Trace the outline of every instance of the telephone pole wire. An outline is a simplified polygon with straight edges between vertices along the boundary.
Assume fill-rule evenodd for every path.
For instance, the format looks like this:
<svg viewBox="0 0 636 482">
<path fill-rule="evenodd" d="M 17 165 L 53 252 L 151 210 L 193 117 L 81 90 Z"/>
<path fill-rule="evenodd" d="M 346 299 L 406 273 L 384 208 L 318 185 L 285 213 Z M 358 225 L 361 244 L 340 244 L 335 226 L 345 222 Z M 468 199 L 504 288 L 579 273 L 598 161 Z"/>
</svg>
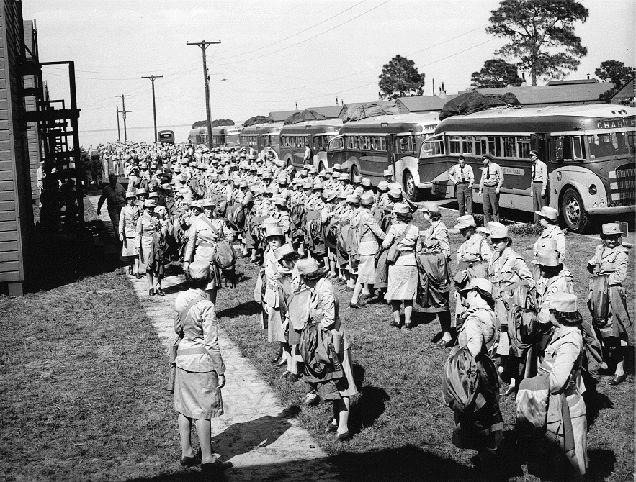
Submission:
<svg viewBox="0 0 636 482">
<path fill-rule="evenodd" d="M 133 111 L 126 110 L 125 103 L 125 95 L 123 94 L 120 96 L 115 96 L 117 97 L 121 97 L 122 105 L 122 109 L 123 110 L 119 111 L 122 115 L 123 124 L 124 130 L 124 142 L 127 142 L 127 137 L 126 118 L 126 114 Z"/>
<path fill-rule="evenodd" d="M 205 89 L 207 124 L 208 146 L 212 150 L 212 139 L 211 118 L 210 99 L 209 78 L 206 57 L 206 50 L 209 45 L 220 44 L 220 41 L 207 41 L 203 40 L 200 42 L 187 42 L 187 45 L 194 45 L 201 48 L 202 56 Z"/>
<path fill-rule="evenodd" d="M 153 112 L 154 130 L 154 138 L 156 144 L 158 139 L 157 136 L 157 129 L 156 110 L 155 89 L 154 85 L 154 81 L 159 78 L 163 78 L 163 75 L 151 75 L 149 76 L 143 76 L 140 78 L 145 78 L 150 80 L 152 85 Z"/>
</svg>

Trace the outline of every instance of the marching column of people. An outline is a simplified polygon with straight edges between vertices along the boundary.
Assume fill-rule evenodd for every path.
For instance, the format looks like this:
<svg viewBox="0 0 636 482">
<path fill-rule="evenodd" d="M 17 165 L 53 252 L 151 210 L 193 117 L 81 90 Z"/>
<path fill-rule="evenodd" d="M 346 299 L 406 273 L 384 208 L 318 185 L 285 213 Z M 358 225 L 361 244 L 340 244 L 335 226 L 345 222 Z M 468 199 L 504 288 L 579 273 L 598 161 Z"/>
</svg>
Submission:
<svg viewBox="0 0 636 482">
<path fill-rule="evenodd" d="M 192 286 L 192 308 L 187 299 L 178 302 L 183 321 L 176 328 L 182 342 L 176 351 L 176 366 L 183 371 L 216 371 L 214 377 L 181 376 L 175 390 L 175 405 L 184 428 L 200 415 L 205 421 L 221 411 L 222 364 L 214 346 L 215 320 L 203 305 L 213 311 L 220 288 L 236 282 L 234 241 L 246 259 L 260 267 L 253 295 L 261 307 L 262 327 L 275 347 L 272 362 L 291 383 L 302 379 L 309 384 L 304 403 L 331 402 L 334 412 L 325 429 L 342 442 L 352 437 L 348 424 L 351 397 L 357 393 L 352 370 L 352 336 L 340 311 L 335 285 L 351 292 L 349 307 L 357 310 L 372 302 L 390 304 L 389 324 L 397 329 L 417 327 L 415 312 L 438 318 L 440 329 L 432 341 L 450 350 L 443 372 L 443 393 L 457 424 L 451 440 L 458 446 L 477 450 L 482 470 L 495 470 L 504 421 L 498 401 L 502 382 L 516 399 L 520 434 L 531 424 L 550 447 L 549 462 L 581 475 L 587 469 L 584 385 L 580 373 L 592 360 L 612 376 L 610 386 L 625 382 L 625 356 L 631 324 L 623 286 L 629 259 L 618 223 L 603 224 L 600 244 L 589 261 L 590 287 L 587 303 L 593 323 L 587 323 L 580 314 L 571 273 L 564 264 L 566 235 L 558 226 L 556 210 L 540 202 L 545 196 L 545 172 L 538 158 L 533 164 L 536 216 L 543 229 L 532 248 L 531 264 L 516 250 L 510 229 L 498 220 L 498 196 L 504 174 L 486 155 L 479 188 L 484 198 L 485 226 L 478 226 L 472 214 L 473 171 L 462 159 L 449 173 L 461 203 L 454 230 L 464 238 L 453 263 L 448 230 L 435 202 L 419 207 L 407 199 L 389 169 L 375 190 L 368 178 L 353 176 L 339 164 L 319 172 L 310 164 L 297 171 L 268 156 L 258 157 L 240 148 L 207 149 L 186 146 L 118 145 L 129 187 L 123 192 L 114 179 L 104 194 L 122 246 L 121 255 L 131 274 L 147 277 L 150 296 L 163 295 L 161 280 L 168 263 L 180 263 Z M 213 398 L 184 399 L 199 384 L 215 385 Z M 182 440 L 182 464 L 194 464 L 189 440 Z M 198 365 L 183 361 L 193 344 L 197 346 Z M 223 464 L 205 447 L 204 463 Z M 414 212 L 421 211 L 421 223 L 414 223 Z M 544 412 L 543 422 L 532 417 Z M 199 436 L 208 432 L 204 422 Z"/>
</svg>

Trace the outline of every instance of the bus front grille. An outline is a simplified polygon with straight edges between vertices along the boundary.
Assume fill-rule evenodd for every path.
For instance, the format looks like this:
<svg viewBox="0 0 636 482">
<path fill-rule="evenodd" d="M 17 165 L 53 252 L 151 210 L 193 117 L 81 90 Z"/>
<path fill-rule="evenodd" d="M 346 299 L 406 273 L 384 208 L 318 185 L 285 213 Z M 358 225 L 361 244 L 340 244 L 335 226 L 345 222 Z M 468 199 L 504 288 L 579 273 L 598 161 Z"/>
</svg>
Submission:
<svg viewBox="0 0 636 482">
<path fill-rule="evenodd" d="M 632 205 L 636 203 L 636 168 L 630 164 L 631 165 L 620 166 L 614 171 L 610 171 L 609 175 L 610 179 L 610 205 Z"/>
</svg>

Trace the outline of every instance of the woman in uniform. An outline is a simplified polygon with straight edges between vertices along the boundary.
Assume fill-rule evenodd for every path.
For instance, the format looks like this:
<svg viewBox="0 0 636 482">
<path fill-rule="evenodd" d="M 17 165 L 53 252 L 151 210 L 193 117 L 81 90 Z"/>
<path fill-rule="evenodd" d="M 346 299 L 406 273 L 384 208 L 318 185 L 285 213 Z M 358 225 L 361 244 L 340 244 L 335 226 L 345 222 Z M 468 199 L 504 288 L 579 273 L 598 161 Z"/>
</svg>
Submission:
<svg viewBox="0 0 636 482">
<path fill-rule="evenodd" d="M 390 325 L 401 328 L 400 311 L 401 305 L 404 305 L 405 321 L 406 327 L 410 329 L 412 325 L 412 318 L 413 302 L 416 294 L 418 279 L 418 273 L 415 256 L 415 249 L 419 234 L 418 228 L 412 224 L 412 213 L 407 204 L 397 202 L 392 209 L 393 222 L 382 244 L 382 248 L 391 249 L 395 243 L 394 249 L 398 252 L 395 260 L 389 262 L 387 288 L 385 299 L 391 303 L 392 307 L 393 319 Z"/>
<path fill-rule="evenodd" d="M 565 475 L 562 469 L 572 469 L 577 476 L 584 476 L 588 465 L 587 450 L 587 430 L 586 407 L 583 397 L 585 387 L 581 374 L 581 366 L 584 346 L 581 323 L 583 319 L 577 309 L 576 295 L 568 293 L 558 293 L 553 296 L 549 306 L 551 323 L 556 327 L 550 341 L 545 350 L 545 356 L 539 370 L 540 374 L 545 373 L 549 374 L 549 396 L 547 417 L 546 436 L 551 443 L 549 473 L 551 477 L 558 478 Z M 557 453 L 565 456 L 568 463 L 555 465 L 554 460 Z M 558 447 L 558 452 L 553 449 Z"/>
<path fill-rule="evenodd" d="M 429 225 L 425 230 L 421 231 L 417 243 L 416 252 L 419 277 L 417 300 L 423 312 L 438 316 L 441 329 L 440 333 L 434 337 L 434 341 L 438 341 L 441 345 L 449 347 L 454 343 L 451 333 L 451 319 L 449 303 L 450 287 L 450 273 L 448 265 L 450 258 L 450 246 L 447 228 L 441 219 L 441 213 L 438 206 L 433 203 L 426 203 L 423 208 L 425 220 Z"/>
<path fill-rule="evenodd" d="M 137 223 L 139 216 L 139 209 L 136 204 L 136 196 L 133 190 L 126 193 L 126 200 L 127 204 L 122 208 L 120 215 L 120 221 L 118 229 L 119 237 L 122 243 L 122 248 L 121 257 L 126 266 L 128 264 L 128 274 L 139 277 L 138 243 L 136 241 L 137 232 L 136 234 Z"/>
<path fill-rule="evenodd" d="M 384 240 L 385 236 L 378 223 L 371 213 L 371 208 L 374 201 L 373 193 L 364 193 L 360 201 L 361 206 L 358 218 L 358 226 L 357 224 L 359 242 L 358 247 L 358 275 L 352 297 L 349 304 L 353 308 L 359 308 L 359 297 L 364 286 L 369 294 L 370 292 L 370 287 L 374 285 L 376 272 L 376 257 L 379 247 L 378 239 L 380 241 Z"/>
<path fill-rule="evenodd" d="M 492 257 L 488 267 L 488 277 L 494 287 L 493 294 L 496 301 L 495 310 L 500 328 L 500 336 L 497 353 L 501 358 L 501 366 L 503 370 L 504 377 L 510 377 L 510 386 L 507 393 L 512 393 L 515 389 L 519 374 L 512 371 L 519 366 L 516 360 L 510 358 L 510 344 L 508 334 L 508 314 L 512 312 L 514 305 L 525 305 L 525 299 L 520 299 L 527 290 L 535 288 L 535 282 L 531 272 L 523 258 L 512 249 L 512 240 L 509 235 L 508 228 L 499 222 L 489 222 L 488 227 L 491 234 L 491 241 L 494 249 Z"/>
<path fill-rule="evenodd" d="M 137 237 L 139 241 L 139 272 L 146 274 L 149 290 L 149 296 L 155 296 L 153 268 L 152 264 L 153 258 L 153 243 L 155 235 L 159 227 L 157 219 L 153 215 L 155 204 L 154 200 L 146 199 L 144 202 L 144 207 L 142 215 L 138 218 L 136 229 Z"/>
<path fill-rule="evenodd" d="M 458 340 L 459 347 L 466 347 L 474 357 L 478 368 L 479 386 L 477 396 L 483 401 L 480 408 L 465 412 L 455 411 L 455 421 L 456 427 L 453 433 L 453 444 L 460 448 L 477 450 L 481 466 L 481 472 L 495 479 L 494 472 L 496 468 L 494 461 L 502 437 L 503 427 L 503 420 L 499 405 L 499 383 L 497 373 L 491 357 L 493 348 L 498 337 L 494 309 L 495 300 L 492 295 L 493 285 L 485 278 L 473 278 L 461 292 L 466 301 L 467 307 L 466 320 L 459 329 Z"/>
<path fill-rule="evenodd" d="M 224 237 L 223 226 L 222 222 L 211 221 L 204 213 L 203 201 L 197 200 L 192 202 L 191 209 L 190 226 L 187 231 L 187 243 L 185 248 L 183 268 L 185 272 L 194 272 L 197 277 L 205 278 L 208 281 L 205 290 L 208 294 L 210 301 L 215 302 L 217 293 L 220 286 L 220 274 L 218 269 L 213 262 L 213 255 L 216 242 Z M 194 264 L 194 270 L 190 270 L 190 264 Z"/>
<path fill-rule="evenodd" d="M 610 385 L 617 385 L 625 381 L 624 360 L 628 342 L 628 331 L 632 325 L 627 308 L 626 296 L 623 287 L 623 283 L 627 276 L 629 258 L 627 250 L 622 246 L 622 232 L 618 223 L 603 224 L 601 235 L 602 244 L 596 247 L 595 254 L 588 262 L 587 268 L 592 275 L 588 300 L 588 306 L 591 312 L 594 327 L 602 341 L 607 364 L 616 366 Z"/>
<path fill-rule="evenodd" d="M 175 364 L 174 408 L 179 414 L 178 419 L 181 449 L 181 466 L 192 466 L 200 463 L 203 471 L 225 469 L 232 465 L 227 462 L 221 462 L 219 454 L 213 452 L 211 445 L 211 419 L 223 415 L 223 404 L 221 390 L 225 384 L 225 367 L 218 343 L 218 329 L 214 303 L 209 301 L 205 290 L 207 281 L 203 279 L 191 279 L 191 288 L 178 294 L 174 304 L 178 315 L 175 330 L 180 339 L 176 353 Z M 191 442 L 191 434 L 193 421 L 195 425 L 201 451 L 201 458 L 194 452 Z"/>
<path fill-rule="evenodd" d="M 281 309 L 279 264 L 276 258 L 276 250 L 284 244 L 285 240 L 285 235 L 282 227 L 278 226 L 273 219 L 273 222 L 267 224 L 265 231 L 265 239 L 267 244 L 265 248 L 263 265 L 265 280 L 265 294 L 263 300 L 263 308 L 265 316 L 267 320 L 268 338 L 268 342 L 278 344 L 277 353 L 271 363 L 281 365 L 287 361 L 289 353 L 285 351 L 286 340 Z"/>
<path fill-rule="evenodd" d="M 326 342 L 330 359 L 328 371 L 332 376 L 317 376 L 312 370 L 312 360 L 304 359 L 306 376 L 309 382 L 317 384 L 318 393 L 323 400 L 331 400 L 333 404 L 333 417 L 327 427 L 327 432 L 334 432 L 339 441 L 349 440 L 351 436 L 348 425 L 350 405 L 350 397 L 358 393 L 353 377 L 350 342 L 342 325 L 339 315 L 337 298 L 332 283 L 326 276 L 327 268 L 321 268 L 316 260 L 310 257 L 298 261 L 296 268 L 299 274 L 301 283 L 300 289 L 306 288 L 311 290 L 308 325 L 304 328 L 301 337 L 301 346 L 310 324 L 321 332 L 321 336 Z"/>
</svg>

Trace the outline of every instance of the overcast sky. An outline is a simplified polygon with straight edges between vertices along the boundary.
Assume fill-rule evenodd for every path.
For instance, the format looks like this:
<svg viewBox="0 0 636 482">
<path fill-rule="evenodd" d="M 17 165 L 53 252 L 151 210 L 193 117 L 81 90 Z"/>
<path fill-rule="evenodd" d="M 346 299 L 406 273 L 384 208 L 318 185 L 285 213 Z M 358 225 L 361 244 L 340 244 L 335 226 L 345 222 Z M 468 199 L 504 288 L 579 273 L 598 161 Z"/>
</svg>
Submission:
<svg viewBox="0 0 636 482">
<path fill-rule="evenodd" d="M 230 1 L 176 0 L 23 0 L 23 18 L 37 20 L 40 61 L 75 60 L 81 130 L 92 138 L 112 138 L 116 122 L 117 95 L 126 94 L 126 108 L 133 111 L 128 116 L 129 128 L 152 126 L 151 81 L 138 77 L 151 74 L 165 75 L 156 82 L 159 127 L 188 124 L 205 118 L 205 109 L 201 52 L 198 47 L 186 46 L 186 41 L 219 40 L 223 43 L 208 48 L 211 89 L 212 118 L 229 117 L 239 123 L 251 116 L 272 111 L 334 104 L 337 97 L 349 103 L 376 100 L 380 67 L 398 53 L 414 60 L 419 70 L 426 74 L 426 95 L 443 81 L 449 94 L 469 87 L 471 72 L 478 70 L 503 42 L 484 33 L 491 10 L 497 8 L 499 0 L 312 0 L 234 0 Z M 586 78 L 605 59 L 616 59 L 636 66 L 635 49 L 636 2 L 630 0 L 582 0 L 590 13 L 588 21 L 575 29 L 589 50 L 578 70 L 567 78 Z M 61 68 L 45 69 L 53 99 L 65 97 L 67 90 Z M 108 128 L 102 135 L 93 131 Z"/>
</svg>

